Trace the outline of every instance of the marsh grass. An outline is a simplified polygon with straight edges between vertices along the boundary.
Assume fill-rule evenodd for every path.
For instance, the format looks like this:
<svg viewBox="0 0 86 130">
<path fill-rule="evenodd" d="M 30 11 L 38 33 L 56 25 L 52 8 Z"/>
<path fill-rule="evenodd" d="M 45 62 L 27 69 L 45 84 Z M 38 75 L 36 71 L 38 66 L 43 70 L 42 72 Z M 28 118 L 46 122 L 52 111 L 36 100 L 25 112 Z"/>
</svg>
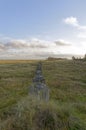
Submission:
<svg viewBox="0 0 86 130">
<path fill-rule="evenodd" d="M 68 60 L 60 60 L 50 61 L 46 60 L 48 61 L 42 61 L 43 67 L 43 76 L 44 74 L 46 80 L 46 84 L 49 86 L 50 92 L 50 102 L 46 103 L 42 101 L 38 102 L 37 100 L 32 97 L 28 96 L 29 91 L 29 87 L 32 83 L 32 79 L 34 75 L 36 67 L 38 61 L 0 61 L 0 130 L 86 130 L 86 62 L 80 62 Z"/>
</svg>

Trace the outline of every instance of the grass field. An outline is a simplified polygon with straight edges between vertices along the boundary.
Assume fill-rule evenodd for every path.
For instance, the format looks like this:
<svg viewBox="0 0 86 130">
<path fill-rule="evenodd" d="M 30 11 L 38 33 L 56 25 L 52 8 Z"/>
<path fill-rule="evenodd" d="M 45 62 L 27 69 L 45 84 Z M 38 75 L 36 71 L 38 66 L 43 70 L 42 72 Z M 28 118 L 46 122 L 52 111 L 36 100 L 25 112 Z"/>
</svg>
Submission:
<svg viewBox="0 0 86 130">
<path fill-rule="evenodd" d="M 29 91 L 29 86 L 31 85 L 32 81 L 38 61 L 32 61 L 24 60 L 26 61 L 21 60 L 19 61 L 15 60 L 15 61 L 11 60 L 7 61 L 4 60 L 0 61 L 0 130 L 86 130 L 86 61 L 82 61 L 62 60 L 48 60 L 42 61 L 43 69 L 43 74 L 46 80 L 46 84 L 48 85 L 50 92 L 50 102 L 46 103 L 42 101 L 39 102 L 28 95 Z"/>
</svg>

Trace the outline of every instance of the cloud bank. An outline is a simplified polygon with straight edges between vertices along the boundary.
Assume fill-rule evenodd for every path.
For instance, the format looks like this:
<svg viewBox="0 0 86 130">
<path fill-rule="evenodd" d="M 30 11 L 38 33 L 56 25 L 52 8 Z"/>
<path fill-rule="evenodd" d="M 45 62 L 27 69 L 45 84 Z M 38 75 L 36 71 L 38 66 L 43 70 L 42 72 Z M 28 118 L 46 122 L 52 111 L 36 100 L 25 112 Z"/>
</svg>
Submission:
<svg viewBox="0 0 86 130">
<path fill-rule="evenodd" d="M 64 50 L 66 49 L 64 48 L 69 48 L 70 45 L 72 45 L 68 42 L 64 40 L 59 39 L 61 40 L 50 41 L 42 40 L 35 38 L 29 40 L 21 39 L 16 39 L 18 40 L 14 39 L 12 41 L 12 39 L 6 42 L 0 42 L 0 59 L 37 59 L 46 58 L 50 56 L 56 56 L 60 55 L 58 56 L 65 54 Z"/>
</svg>

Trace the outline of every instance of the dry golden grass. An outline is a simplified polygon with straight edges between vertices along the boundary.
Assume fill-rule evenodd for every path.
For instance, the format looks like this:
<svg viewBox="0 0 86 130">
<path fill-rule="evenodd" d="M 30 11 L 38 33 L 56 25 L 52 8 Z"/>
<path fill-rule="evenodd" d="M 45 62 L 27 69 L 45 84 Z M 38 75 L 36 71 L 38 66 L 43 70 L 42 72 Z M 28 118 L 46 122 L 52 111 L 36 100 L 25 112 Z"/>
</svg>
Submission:
<svg viewBox="0 0 86 130">
<path fill-rule="evenodd" d="M 1 60 L 0 63 L 0 130 L 37 130 L 69 130 L 86 130 L 86 77 L 86 62 L 80 61 L 64 60 L 42 61 L 43 67 L 43 76 L 44 74 L 46 80 L 46 84 L 49 86 L 50 92 L 50 99 L 49 103 L 45 104 L 47 103 L 38 102 L 33 99 L 33 100 L 28 97 L 29 89 L 30 84 L 31 85 L 32 81 L 38 61 L 30 60 Z"/>
<path fill-rule="evenodd" d="M 11 64 L 22 63 L 26 63 L 37 62 L 37 60 L 0 60 L 0 64 Z"/>
</svg>

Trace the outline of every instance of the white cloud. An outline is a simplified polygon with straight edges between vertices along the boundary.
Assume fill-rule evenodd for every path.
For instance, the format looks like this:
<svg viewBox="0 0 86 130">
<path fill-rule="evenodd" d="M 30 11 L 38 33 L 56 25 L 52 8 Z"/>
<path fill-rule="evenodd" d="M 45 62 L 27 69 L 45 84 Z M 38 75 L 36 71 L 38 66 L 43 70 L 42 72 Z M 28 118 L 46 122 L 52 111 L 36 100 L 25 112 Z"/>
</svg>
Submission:
<svg viewBox="0 0 86 130">
<path fill-rule="evenodd" d="M 72 17 L 68 17 L 62 21 L 64 21 L 64 23 L 77 27 L 79 26 L 79 25 L 78 21 L 76 17 L 70 16 Z"/>
<path fill-rule="evenodd" d="M 8 42 L 5 44 L 5 45 L 7 49 L 16 49 L 27 48 L 28 47 L 28 43 L 24 40 L 12 40 Z"/>
<path fill-rule="evenodd" d="M 58 46 L 70 46 L 71 44 L 71 43 L 62 39 L 58 39 L 60 40 L 55 41 L 55 44 Z"/>
<path fill-rule="evenodd" d="M 80 24 L 77 18 L 72 16 L 68 17 L 63 20 L 64 23 L 75 27 L 80 30 L 86 30 L 86 26 L 80 25 Z"/>
</svg>

